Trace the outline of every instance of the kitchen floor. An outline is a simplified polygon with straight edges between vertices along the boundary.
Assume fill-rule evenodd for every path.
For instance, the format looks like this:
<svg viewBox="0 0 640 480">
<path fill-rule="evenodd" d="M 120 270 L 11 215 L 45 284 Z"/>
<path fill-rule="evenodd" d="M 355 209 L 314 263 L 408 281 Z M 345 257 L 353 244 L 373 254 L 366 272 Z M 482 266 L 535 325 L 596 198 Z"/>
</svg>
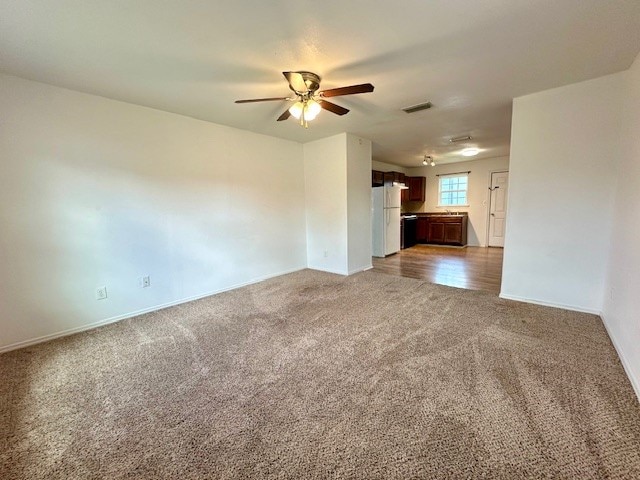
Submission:
<svg viewBox="0 0 640 480">
<path fill-rule="evenodd" d="M 426 245 L 417 245 L 385 258 L 379 258 L 373 257 L 373 269 L 380 272 L 400 276 L 426 280 L 432 283 L 467 289 L 488 291 L 498 294 L 500 290 L 502 271 L 503 249 L 495 247 L 473 247 L 457 248 Z"/>
</svg>

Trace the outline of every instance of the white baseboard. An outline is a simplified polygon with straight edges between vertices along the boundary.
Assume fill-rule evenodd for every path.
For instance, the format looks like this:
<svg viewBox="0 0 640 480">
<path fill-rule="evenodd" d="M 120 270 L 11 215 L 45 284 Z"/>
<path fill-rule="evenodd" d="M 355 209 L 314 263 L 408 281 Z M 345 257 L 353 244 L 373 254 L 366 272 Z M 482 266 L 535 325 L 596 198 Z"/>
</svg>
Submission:
<svg viewBox="0 0 640 480">
<path fill-rule="evenodd" d="M 50 334 L 0 347 L 0 353 L 6 352 L 49 341 L 58 338 L 86 331 L 102 326 L 147 313 L 155 311 L 196 300 L 253 284 L 272 278 L 302 270 L 307 267 L 302 267 L 288 270 L 255 278 L 249 281 L 233 285 L 225 288 L 196 295 L 161 304 L 116 316 Z"/>
<path fill-rule="evenodd" d="M 335 274 L 338 275 L 345 276 L 349 275 L 347 271 L 342 271 L 331 269 L 325 268 L 321 268 L 317 266 L 309 266 L 308 269 L 318 271 Z"/>
<path fill-rule="evenodd" d="M 630 367 L 630 362 L 626 358 L 618 342 L 609 327 L 606 319 L 603 314 L 601 316 L 602 322 L 622 364 L 626 374 L 629 379 L 639 401 L 640 401 L 640 379 L 636 377 Z"/>
<path fill-rule="evenodd" d="M 369 266 L 366 266 L 354 269 L 349 271 L 348 274 L 349 276 L 354 274 L 372 269 L 374 267 L 371 265 L 367 265 Z"/>
<path fill-rule="evenodd" d="M 506 294 L 500 293 L 499 297 L 504 299 L 540 305 L 545 306 L 558 308 L 585 313 L 594 314 L 600 316 L 602 311 L 595 309 L 591 309 L 578 306 L 558 303 L 541 301 L 533 299 Z"/>
</svg>

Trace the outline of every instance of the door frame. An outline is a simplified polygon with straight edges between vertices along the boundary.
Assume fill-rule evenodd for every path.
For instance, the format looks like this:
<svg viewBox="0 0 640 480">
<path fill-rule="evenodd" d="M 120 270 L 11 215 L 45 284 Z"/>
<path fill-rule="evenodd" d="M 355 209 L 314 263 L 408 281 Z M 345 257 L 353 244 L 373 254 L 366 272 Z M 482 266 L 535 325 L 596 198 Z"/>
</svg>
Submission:
<svg viewBox="0 0 640 480">
<path fill-rule="evenodd" d="M 508 169 L 500 169 L 496 170 L 491 170 L 488 175 L 487 194 L 487 201 L 486 224 L 486 233 L 485 242 L 486 248 L 490 248 L 489 242 L 490 234 L 490 227 L 491 205 L 491 187 L 492 175 L 495 173 L 508 173 L 511 171 Z M 492 247 L 495 248 L 500 248 L 498 247 Z"/>
</svg>

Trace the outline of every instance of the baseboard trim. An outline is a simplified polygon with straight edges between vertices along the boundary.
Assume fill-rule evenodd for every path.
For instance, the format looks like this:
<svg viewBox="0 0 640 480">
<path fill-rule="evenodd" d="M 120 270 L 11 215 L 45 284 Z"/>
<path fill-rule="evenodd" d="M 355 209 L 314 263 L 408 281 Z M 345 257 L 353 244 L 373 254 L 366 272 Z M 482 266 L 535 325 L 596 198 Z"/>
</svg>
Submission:
<svg viewBox="0 0 640 480">
<path fill-rule="evenodd" d="M 345 271 L 341 271 L 323 268 L 322 268 L 315 266 L 310 266 L 306 268 L 308 268 L 312 270 L 329 273 L 343 276 L 347 276 L 349 272 Z"/>
<path fill-rule="evenodd" d="M 635 392 L 639 402 L 640 402 L 640 379 L 636 378 L 633 373 L 630 367 L 630 362 L 626 358 L 620 346 L 608 325 L 607 321 L 604 315 L 600 315 L 602 322 L 609 337 L 615 349 L 623 367 L 626 374 Z"/>
<path fill-rule="evenodd" d="M 355 269 L 349 271 L 348 274 L 349 276 L 354 274 L 369 270 L 373 268 L 372 264 L 368 266 L 362 267 Z"/>
<path fill-rule="evenodd" d="M 595 309 L 590 309 L 573 305 L 541 301 L 533 299 L 506 294 L 500 293 L 499 297 L 504 299 L 533 304 L 557 308 L 585 313 L 594 314 L 600 316 L 602 311 Z"/>
<path fill-rule="evenodd" d="M 196 295 L 161 304 L 116 316 L 50 334 L 0 347 L 0 354 L 34 345 L 63 337 L 90 330 L 106 325 L 137 316 L 193 301 L 260 282 L 272 278 L 306 269 L 308 267 L 304 266 L 302 267 L 288 270 L 255 278 L 246 282 L 237 284 L 217 290 Z"/>
</svg>

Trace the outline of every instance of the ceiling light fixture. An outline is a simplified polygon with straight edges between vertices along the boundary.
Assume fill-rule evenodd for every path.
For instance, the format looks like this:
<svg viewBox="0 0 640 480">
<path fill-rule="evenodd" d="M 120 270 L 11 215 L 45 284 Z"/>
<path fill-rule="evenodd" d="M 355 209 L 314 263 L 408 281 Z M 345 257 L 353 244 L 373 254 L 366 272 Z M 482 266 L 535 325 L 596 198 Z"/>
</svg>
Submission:
<svg viewBox="0 0 640 480">
<path fill-rule="evenodd" d="M 322 108 L 319 103 L 311 98 L 300 100 L 295 103 L 289 109 L 289 113 L 297 119 L 301 120 L 301 125 L 307 126 L 307 122 L 315 119 L 320 112 Z"/>
<path fill-rule="evenodd" d="M 461 151 L 461 155 L 468 157 L 477 155 L 480 151 L 478 148 L 466 148 Z"/>
<path fill-rule="evenodd" d="M 308 99 L 306 106 L 305 116 L 308 120 L 312 120 L 315 119 L 322 109 L 319 103 L 312 99 Z"/>
<path fill-rule="evenodd" d="M 429 165 L 433 167 L 434 165 L 435 167 L 435 163 L 432 157 L 427 155 L 425 155 L 422 164 L 425 166 Z"/>
<path fill-rule="evenodd" d="M 296 103 L 286 110 L 277 118 L 278 122 L 286 120 L 292 116 L 299 120 L 300 125 L 308 129 L 308 121 L 313 120 L 322 109 L 329 111 L 337 115 L 346 115 L 350 110 L 326 100 L 326 98 L 373 92 L 375 87 L 369 83 L 346 86 L 319 91 L 320 83 L 320 78 L 317 74 L 306 71 L 286 71 L 282 72 L 289 85 L 289 89 L 295 93 L 295 97 L 276 97 L 236 100 L 235 103 L 250 103 L 272 101 L 292 101 Z"/>
<path fill-rule="evenodd" d="M 301 116 L 304 108 L 304 104 L 300 101 L 298 101 L 292 105 L 289 109 L 289 113 L 297 119 L 300 119 Z"/>
<path fill-rule="evenodd" d="M 472 137 L 468 135 L 469 136 L 464 136 L 453 138 L 452 137 L 449 141 L 450 143 L 454 143 L 471 140 L 472 138 Z"/>
</svg>

